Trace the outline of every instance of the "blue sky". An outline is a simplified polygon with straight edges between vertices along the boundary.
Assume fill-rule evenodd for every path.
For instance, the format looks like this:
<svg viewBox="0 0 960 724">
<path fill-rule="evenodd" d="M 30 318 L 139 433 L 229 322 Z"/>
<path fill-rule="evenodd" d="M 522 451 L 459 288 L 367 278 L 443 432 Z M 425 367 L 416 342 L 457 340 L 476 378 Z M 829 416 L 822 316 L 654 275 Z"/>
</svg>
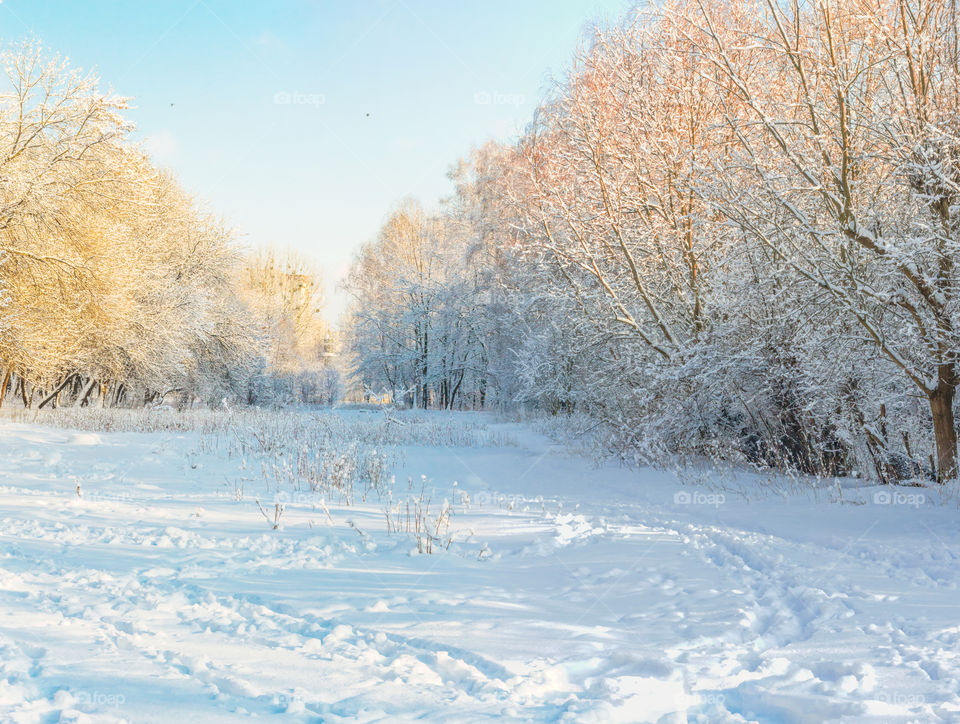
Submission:
<svg viewBox="0 0 960 724">
<path fill-rule="evenodd" d="M 561 73 L 588 21 L 618 16 L 630 4 L 624 0 L 495 0 L 467 2 L 431 0 L 280 0 L 271 3 L 234 0 L 173 0 L 142 2 L 123 0 L 2 0 L 0 26 L 6 43 L 33 36 L 80 67 L 97 70 L 105 87 L 135 99 L 130 116 L 156 162 L 174 171 L 186 186 L 237 229 L 245 243 L 296 247 L 315 259 L 325 274 L 332 317 L 343 309 L 343 296 L 335 288 L 358 246 L 373 237 L 390 207 L 405 195 L 416 196 L 429 205 L 450 191 L 445 175 L 450 163 L 487 138 L 509 139 L 528 121 L 552 74 Z"/>
</svg>

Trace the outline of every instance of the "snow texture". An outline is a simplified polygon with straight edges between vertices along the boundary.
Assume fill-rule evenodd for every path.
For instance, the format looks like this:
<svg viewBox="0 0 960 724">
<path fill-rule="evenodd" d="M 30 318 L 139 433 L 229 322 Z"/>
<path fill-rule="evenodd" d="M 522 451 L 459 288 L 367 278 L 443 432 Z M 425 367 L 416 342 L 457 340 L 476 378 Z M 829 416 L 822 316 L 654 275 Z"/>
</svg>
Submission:
<svg viewBox="0 0 960 724">
<path fill-rule="evenodd" d="M 956 505 L 928 489 L 844 488 L 835 495 L 764 494 L 757 478 L 742 474 L 721 488 L 684 487 L 669 473 L 597 466 L 519 425 L 491 425 L 518 440 L 517 446 L 466 448 L 408 446 L 397 480 L 425 475 L 437 501 L 451 501 L 453 544 L 419 556 L 411 536 L 386 532 L 383 509 L 377 503 L 327 507 L 311 494 L 235 486 L 241 461 L 205 451 L 200 434 L 81 433 L 3 422 L 0 426 L 0 722 L 219 722 L 278 716 L 288 721 L 364 721 L 793 722 L 960 721 L 960 533 Z M 255 497 L 270 511 L 276 498 L 285 504 L 280 530 L 272 530 L 257 508 Z"/>
</svg>

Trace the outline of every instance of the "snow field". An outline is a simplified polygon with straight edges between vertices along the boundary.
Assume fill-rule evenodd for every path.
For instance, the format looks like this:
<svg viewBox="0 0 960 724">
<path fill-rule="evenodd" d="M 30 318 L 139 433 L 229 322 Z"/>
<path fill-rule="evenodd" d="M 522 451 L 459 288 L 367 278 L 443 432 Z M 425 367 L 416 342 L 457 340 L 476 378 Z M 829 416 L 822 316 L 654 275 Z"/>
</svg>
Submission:
<svg viewBox="0 0 960 724">
<path fill-rule="evenodd" d="M 231 721 L 278 716 L 289 721 L 505 720 L 657 722 L 960 721 L 960 527 L 953 492 L 859 488 L 845 482 L 837 495 L 772 494 L 754 476 L 720 477 L 721 487 L 683 487 L 671 473 L 594 465 L 522 426 L 468 416 L 348 414 L 265 418 L 249 429 L 273 429 L 259 441 L 224 422 L 204 422 L 203 433 L 158 424 L 152 432 L 70 430 L 13 422 L 0 422 L 0 721 Z M 385 502 L 418 495 L 425 477 L 431 515 L 450 504 L 449 531 L 431 555 L 419 554 L 414 533 L 387 533 Z M 348 497 L 301 484 L 353 444 L 377 452 L 396 483 L 356 484 Z M 302 453 L 303 444 L 332 446 L 329 456 Z M 275 531 L 256 503 L 269 514 L 284 506 Z M 358 479 L 371 476 L 369 467 L 348 472 Z M 269 441 L 288 439 L 282 450 Z"/>
</svg>

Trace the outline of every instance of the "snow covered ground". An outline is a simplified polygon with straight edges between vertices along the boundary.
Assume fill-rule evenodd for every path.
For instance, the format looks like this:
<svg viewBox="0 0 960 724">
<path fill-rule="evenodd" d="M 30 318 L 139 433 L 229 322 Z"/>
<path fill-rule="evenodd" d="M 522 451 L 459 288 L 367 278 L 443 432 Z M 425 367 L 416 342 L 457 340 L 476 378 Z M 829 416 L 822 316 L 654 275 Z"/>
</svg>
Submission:
<svg viewBox="0 0 960 724">
<path fill-rule="evenodd" d="M 256 478 L 254 466 L 198 433 L 78 432 L 0 421 L 0 721 L 214 722 L 277 717 L 290 721 L 505 720 L 671 722 L 960 721 L 960 511 L 953 493 L 826 486 L 817 494 L 769 492 L 751 475 L 717 486 L 682 486 L 671 474 L 591 464 L 519 424 L 491 424 L 507 444 L 467 447 L 407 445 L 397 463 L 397 492 L 426 475 L 435 511 L 444 497 L 453 505 L 450 548 L 421 556 L 411 534 L 388 534 L 382 503 L 371 499 L 348 508 L 304 491 L 277 489 Z M 272 530 L 255 500 L 270 514 L 283 502 L 280 530 Z"/>
</svg>

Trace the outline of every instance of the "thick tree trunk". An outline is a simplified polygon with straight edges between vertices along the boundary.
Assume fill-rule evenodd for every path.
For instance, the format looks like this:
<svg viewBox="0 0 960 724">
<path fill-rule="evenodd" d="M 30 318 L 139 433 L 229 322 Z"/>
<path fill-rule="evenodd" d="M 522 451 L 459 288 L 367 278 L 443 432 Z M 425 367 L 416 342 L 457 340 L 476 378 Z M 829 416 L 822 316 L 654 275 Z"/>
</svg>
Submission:
<svg viewBox="0 0 960 724">
<path fill-rule="evenodd" d="M 44 397 L 38 404 L 38 409 L 41 409 L 57 397 L 62 390 L 72 382 L 74 375 L 71 374 L 66 377 L 52 392 Z"/>
<path fill-rule="evenodd" d="M 74 407 L 82 407 L 87 401 L 97 382 L 96 378 L 91 377 L 87 384 L 78 395 L 74 404 Z"/>
<path fill-rule="evenodd" d="M 31 391 L 29 399 L 27 393 L 27 381 L 21 377 L 20 380 L 20 392 L 23 405 L 25 409 L 29 409 L 32 400 L 33 392 Z"/>
<path fill-rule="evenodd" d="M 0 383 L 0 406 L 1 408 L 8 388 L 12 373 L 12 369 L 8 368 L 3 378 L 2 383 Z"/>
<path fill-rule="evenodd" d="M 938 384 L 929 397 L 936 444 L 937 466 L 937 477 L 939 482 L 943 483 L 955 478 L 957 474 L 957 435 L 953 407 L 956 389 L 953 383 L 953 365 L 941 365 Z"/>
</svg>

